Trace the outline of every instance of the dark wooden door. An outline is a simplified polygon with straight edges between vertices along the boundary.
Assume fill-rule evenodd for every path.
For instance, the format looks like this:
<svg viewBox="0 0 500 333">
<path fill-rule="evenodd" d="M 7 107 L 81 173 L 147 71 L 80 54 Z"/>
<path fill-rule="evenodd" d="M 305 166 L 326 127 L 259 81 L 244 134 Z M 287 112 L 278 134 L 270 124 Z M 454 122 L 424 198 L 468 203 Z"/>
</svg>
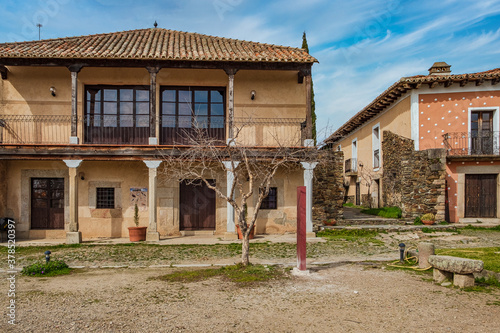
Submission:
<svg viewBox="0 0 500 333">
<path fill-rule="evenodd" d="M 493 154 L 493 122 L 492 124 L 493 116 L 493 111 L 476 111 L 471 113 L 471 154 L 478 155 L 488 155 Z"/>
<path fill-rule="evenodd" d="M 472 175 L 466 175 L 465 190 L 465 217 L 473 217 L 492 218 L 496 217 L 496 203 L 497 175 L 493 174 L 476 174 Z"/>
<path fill-rule="evenodd" d="M 189 181 L 183 181 L 180 185 L 180 230 L 215 230 L 215 206 L 216 208 L 215 192 L 207 187 L 205 183 L 198 181 L 191 184 Z M 215 184 L 215 180 L 210 180 L 211 183 Z"/>
<path fill-rule="evenodd" d="M 355 204 L 359 206 L 360 204 L 360 183 L 358 182 L 356 182 L 356 186 L 355 190 L 356 188 L 355 199 Z"/>
<path fill-rule="evenodd" d="M 64 229 L 64 178 L 31 178 L 31 229 Z"/>
</svg>

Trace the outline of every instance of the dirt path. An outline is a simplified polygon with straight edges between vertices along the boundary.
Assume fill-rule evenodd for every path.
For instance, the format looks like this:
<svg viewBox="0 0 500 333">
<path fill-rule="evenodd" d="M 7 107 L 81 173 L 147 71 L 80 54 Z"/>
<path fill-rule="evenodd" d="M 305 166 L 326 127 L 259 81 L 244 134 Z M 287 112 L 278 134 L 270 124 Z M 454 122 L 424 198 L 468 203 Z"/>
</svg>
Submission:
<svg viewBox="0 0 500 333">
<path fill-rule="evenodd" d="M 7 325 L 4 315 L 0 323 L 0 332 L 367 332 L 497 332 L 500 325 L 500 289 L 495 289 L 492 293 L 476 292 L 467 292 L 435 285 L 421 276 L 398 271 L 390 271 L 365 265 L 340 264 L 334 267 L 324 267 L 316 270 L 309 276 L 267 283 L 258 287 L 239 289 L 233 284 L 217 278 L 195 283 L 169 283 L 151 278 L 171 272 L 172 268 L 154 269 L 100 269 L 88 270 L 75 274 L 47 279 L 36 279 L 18 276 L 17 315 L 18 324 L 15 330 Z M 7 297 L 3 292 L 0 296 L 0 304 L 7 304 Z"/>
</svg>

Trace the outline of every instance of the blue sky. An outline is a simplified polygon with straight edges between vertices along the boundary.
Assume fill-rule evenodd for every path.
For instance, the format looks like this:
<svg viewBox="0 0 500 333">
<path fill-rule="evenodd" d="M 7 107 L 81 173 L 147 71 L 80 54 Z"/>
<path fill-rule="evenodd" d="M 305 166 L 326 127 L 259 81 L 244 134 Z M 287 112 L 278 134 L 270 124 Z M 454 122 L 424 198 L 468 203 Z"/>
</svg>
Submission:
<svg viewBox="0 0 500 333">
<path fill-rule="evenodd" d="M 445 61 L 451 65 L 453 73 L 475 72 L 500 67 L 500 0 L 442 0 L 438 1 L 378 0 L 278 0 L 274 1 L 252 0 L 179 0 L 175 1 L 165 0 L 36 0 L 30 1 L 0 0 L 1 17 L 0 28 L 0 42 L 22 41 L 38 39 L 37 22 L 42 24 L 42 39 L 110 32 L 151 27 L 156 19 L 160 28 L 165 28 L 247 40 L 300 47 L 302 32 L 306 30 L 311 54 L 321 62 L 312 66 L 319 131 L 328 124 L 330 133 L 370 102 L 400 77 L 427 73 L 427 69 L 436 61 Z"/>
</svg>

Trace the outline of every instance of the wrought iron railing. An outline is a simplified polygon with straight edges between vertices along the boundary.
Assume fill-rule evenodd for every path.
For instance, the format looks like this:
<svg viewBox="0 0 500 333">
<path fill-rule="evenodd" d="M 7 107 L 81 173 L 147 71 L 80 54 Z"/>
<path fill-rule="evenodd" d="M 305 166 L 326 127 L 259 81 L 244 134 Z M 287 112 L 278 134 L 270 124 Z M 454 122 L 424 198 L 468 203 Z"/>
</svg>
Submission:
<svg viewBox="0 0 500 333">
<path fill-rule="evenodd" d="M 345 171 L 346 173 L 353 172 L 357 172 L 357 160 L 356 158 L 353 158 L 345 160 Z"/>
<path fill-rule="evenodd" d="M 57 115 L 0 115 L 0 144 L 47 144 L 68 143 L 71 132 L 71 116 Z"/>
<path fill-rule="evenodd" d="M 447 133 L 443 135 L 443 142 L 448 155 L 452 156 L 469 155 L 500 155 L 499 144 L 500 133 L 497 131 L 478 131 L 476 132 L 459 132 Z"/>
<path fill-rule="evenodd" d="M 295 118 L 252 118 L 235 118 L 232 123 L 223 120 L 218 123 L 211 122 L 192 124 L 186 128 L 172 128 L 160 126 L 160 145 L 184 145 L 189 144 L 187 136 L 196 134 L 195 127 L 203 129 L 209 137 L 226 142 L 229 125 L 233 127 L 233 131 L 239 144 L 253 146 L 301 146 L 305 138 L 304 131 L 304 120 Z M 70 115 L 0 115 L 0 144 L 68 144 L 71 133 L 71 124 L 72 120 Z M 80 143 L 93 145 L 108 144 L 137 145 L 147 145 L 150 132 L 149 120 L 134 118 L 126 119 L 122 117 L 118 120 L 116 116 L 101 115 L 99 116 L 88 116 L 77 119 L 77 126 L 81 139 Z"/>
</svg>

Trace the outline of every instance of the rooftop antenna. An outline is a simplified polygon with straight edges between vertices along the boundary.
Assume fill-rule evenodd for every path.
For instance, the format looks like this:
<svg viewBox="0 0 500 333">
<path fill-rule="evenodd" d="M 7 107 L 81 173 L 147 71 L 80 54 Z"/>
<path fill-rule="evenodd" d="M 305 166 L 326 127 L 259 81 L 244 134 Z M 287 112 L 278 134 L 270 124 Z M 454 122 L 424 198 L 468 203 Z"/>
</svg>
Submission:
<svg viewBox="0 0 500 333">
<path fill-rule="evenodd" d="M 158 26 L 158 24 L 156 20 L 155 20 L 154 24 L 154 28 L 157 28 Z"/>
<path fill-rule="evenodd" d="M 39 33 L 39 41 L 41 38 L 41 31 L 40 33 L 41 29 L 41 28 L 43 25 L 39 23 L 37 23 L 36 26 L 38 27 Z"/>
</svg>

